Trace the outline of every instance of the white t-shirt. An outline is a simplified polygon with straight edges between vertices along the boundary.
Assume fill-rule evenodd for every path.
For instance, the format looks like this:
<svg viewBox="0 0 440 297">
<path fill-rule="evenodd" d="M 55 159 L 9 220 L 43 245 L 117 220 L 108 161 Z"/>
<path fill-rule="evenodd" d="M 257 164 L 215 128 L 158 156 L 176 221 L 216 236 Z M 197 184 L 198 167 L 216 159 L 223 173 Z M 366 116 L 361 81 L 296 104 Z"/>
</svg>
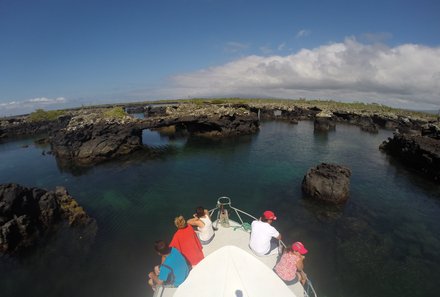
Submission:
<svg viewBox="0 0 440 297">
<path fill-rule="evenodd" d="M 252 222 L 251 226 L 252 228 L 249 246 L 256 254 L 262 256 L 269 252 L 270 248 L 270 242 L 272 237 L 276 238 L 280 235 L 278 231 L 272 226 L 269 223 L 256 220 Z"/>
<path fill-rule="evenodd" d="M 204 226 L 202 227 L 197 227 L 199 232 L 199 236 L 200 240 L 204 241 L 208 241 L 214 235 L 214 231 L 213 229 L 211 220 L 206 216 L 202 217 L 200 217 L 200 219 L 204 224 Z"/>
</svg>

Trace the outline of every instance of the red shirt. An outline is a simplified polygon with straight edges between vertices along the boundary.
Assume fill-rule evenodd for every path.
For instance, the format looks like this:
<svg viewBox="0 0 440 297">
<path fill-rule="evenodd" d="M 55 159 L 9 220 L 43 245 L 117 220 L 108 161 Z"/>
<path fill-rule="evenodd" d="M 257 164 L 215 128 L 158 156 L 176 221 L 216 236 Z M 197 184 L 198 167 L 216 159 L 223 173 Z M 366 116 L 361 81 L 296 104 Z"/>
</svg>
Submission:
<svg viewBox="0 0 440 297">
<path fill-rule="evenodd" d="M 205 257 L 202 250 L 202 246 L 199 239 L 192 226 L 188 225 L 188 226 L 182 229 L 178 229 L 174 235 L 169 247 L 173 247 L 179 250 L 192 266 L 197 264 Z"/>
</svg>

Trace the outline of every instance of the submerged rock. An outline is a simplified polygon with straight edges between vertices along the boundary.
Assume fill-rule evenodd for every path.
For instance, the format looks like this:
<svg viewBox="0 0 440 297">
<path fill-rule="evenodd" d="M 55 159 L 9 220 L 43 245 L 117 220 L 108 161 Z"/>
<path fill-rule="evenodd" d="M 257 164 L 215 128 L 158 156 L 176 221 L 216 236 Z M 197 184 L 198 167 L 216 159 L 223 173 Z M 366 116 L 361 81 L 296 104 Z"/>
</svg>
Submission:
<svg viewBox="0 0 440 297">
<path fill-rule="evenodd" d="M 71 227 L 75 227 L 81 233 L 81 237 L 91 240 L 94 238 L 97 230 L 96 221 L 88 216 L 83 209 L 68 193 L 66 189 L 62 187 L 57 187 L 55 191 L 47 191 L 43 189 L 35 188 L 29 188 L 16 184 L 0 184 L 0 253 L 16 254 L 36 245 L 38 241 L 56 231 L 57 227 L 62 224 L 66 224 Z"/>
<path fill-rule="evenodd" d="M 398 158 L 406 165 L 420 171 L 434 180 L 440 180 L 440 139 L 435 138 L 435 132 L 429 131 L 430 136 L 432 132 L 434 137 L 423 136 L 419 134 L 409 133 L 395 133 L 392 139 L 390 138 L 382 143 L 379 148 L 389 154 Z"/>
<path fill-rule="evenodd" d="M 304 176 L 302 184 L 302 190 L 305 195 L 316 200 L 337 204 L 344 203 L 349 197 L 349 191 L 351 171 L 349 168 L 334 164 L 321 163 L 321 164 L 308 170 L 307 174 Z"/>
</svg>

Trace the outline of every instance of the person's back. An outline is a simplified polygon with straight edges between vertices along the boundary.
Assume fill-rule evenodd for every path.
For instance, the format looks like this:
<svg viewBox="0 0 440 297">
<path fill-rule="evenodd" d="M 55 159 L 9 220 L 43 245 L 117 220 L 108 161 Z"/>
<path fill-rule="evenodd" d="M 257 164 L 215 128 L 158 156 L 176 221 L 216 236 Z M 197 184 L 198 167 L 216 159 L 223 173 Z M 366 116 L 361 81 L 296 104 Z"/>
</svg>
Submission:
<svg viewBox="0 0 440 297">
<path fill-rule="evenodd" d="M 200 219 L 204 224 L 204 226 L 202 227 L 198 227 L 201 242 L 202 241 L 207 241 L 212 238 L 213 234 L 214 236 L 214 231 L 212 226 L 212 222 L 208 216 L 203 216 L 205 217 L 200 217 Z"/>
<path fill-rule="evenodd" d="M 155 250 L 162 258 L 162 264 L 159 266 L 155 266 L 153 270 L 148 275 L 149 278 L 148 283 L 154 291 L 157 285 L 161 286 L 166 285 L 179 286 L 185 280 L 189 273 L 189 268 L 185 258 L 178 250 L 169 246 L 166 242 L 162 240 L 157 240 L 154 245 Z"/>
<path fill-rule="evenodd" d="M 186 261 L 182 254 L 175 248 L 171 248 L 171 253 L 167 256 L 165 260 L 160 267 L 159 279 L 165 281 L 169 280 L 171 285 L 178 286 L 185 280 L 189 273 L 189 269 Z"/>
<path fill-rule="evenodd" d="M 284 281 L 287 283 L 287 282 L 291 282 L 295 280 L 297 271 L 297 263 L 299 259 L 300 258 L 296 255 L 290 250 L 289 251 L 285 251 L 282 255 L 278 263 L 275 265 L 274 270 L 279 277 Z"/>
<path fill-rule="evenodd" d="M 198 236 L 202 245 L 206 245 L 210 243 L 213 239 L 215 235 L 211 220 L 209 214 L 208 210 L 200 206 L 196 208 L 196 212 L 191 219 L 188 220 L 187 223 L 194 227 L 196 227 Z"/>
<path fill-rule="evenodd" d="M 185 220 L 181 215 L 175 219 L 175 224 L 178 229 L 174 235 L 170 244 L 170 246 L 175 248 L 179 250 L 192 266 L 198 264 L 204 257 L 200 241 L 192 227 L 189 225 L 187 225 Z"/>
<path fill-rule="evenodd" d="M 257 255 L 261 256 L 270 254 L 274 249 L 278 248 L 278 244 L 277 240 L 281 239 L 281 235 L 271 224 L 273 220 L 276 220 L 276 217 L 273 212 L 269 211 L 265 211 L 263 215 L 260 220 L 256 220 L 252 222 L 251 227 L 252 227 L 250 241 L 249 246 Z"/>
<path fill-rule="evenodd" d="M 275 266 L 273 270 L 287 285 L 291 285 L 295 283 L 299 280 L 304 286 L 307 277 L 303 270 L 304 270 L 304 256 L 308 251 L 301 242 L 294 242 L 291 247 L 286 247 L 286 248 L 278 263 Z"/>
</svg>

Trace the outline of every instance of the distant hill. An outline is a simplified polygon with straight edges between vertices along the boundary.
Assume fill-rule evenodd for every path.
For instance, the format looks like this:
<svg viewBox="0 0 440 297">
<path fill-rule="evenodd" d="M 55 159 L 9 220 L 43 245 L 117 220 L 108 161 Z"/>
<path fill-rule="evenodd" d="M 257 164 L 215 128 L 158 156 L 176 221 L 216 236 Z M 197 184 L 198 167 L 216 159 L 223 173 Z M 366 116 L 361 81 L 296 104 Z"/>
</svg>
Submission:
<svg viewBox="0 0 440 297">
<path fill-rule="evenodd" d="M 422 112 L 432 114 L 438 114 L 440 111 L 440 110 L 417 110 L 418 112 Z"/>
</svg>

